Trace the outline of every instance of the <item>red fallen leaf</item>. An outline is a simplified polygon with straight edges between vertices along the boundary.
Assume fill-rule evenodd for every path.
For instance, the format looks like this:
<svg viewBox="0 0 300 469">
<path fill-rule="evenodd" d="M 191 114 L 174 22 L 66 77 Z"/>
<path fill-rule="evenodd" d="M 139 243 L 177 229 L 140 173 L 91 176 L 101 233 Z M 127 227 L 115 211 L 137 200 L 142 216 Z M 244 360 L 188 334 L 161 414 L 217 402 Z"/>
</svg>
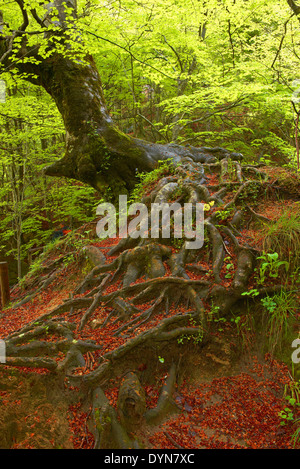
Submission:
<svg viewBox="0 0 300 469">
<path fill-rule="evenodd" d="M 138 369 L 140 371 L 144 371 L 147 367 L 148 366 L 144 363 L 140 365 L 139 364 Z"/>
</svg>

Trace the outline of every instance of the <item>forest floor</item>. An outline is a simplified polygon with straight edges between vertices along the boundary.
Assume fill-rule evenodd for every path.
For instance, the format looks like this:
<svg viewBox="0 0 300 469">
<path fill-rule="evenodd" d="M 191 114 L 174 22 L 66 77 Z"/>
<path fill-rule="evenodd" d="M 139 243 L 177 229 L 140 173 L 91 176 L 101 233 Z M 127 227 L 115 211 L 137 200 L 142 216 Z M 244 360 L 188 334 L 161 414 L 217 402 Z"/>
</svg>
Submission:
<svg viewBox="0 0 300 469">
<path fill-rule="evenodd" d="M 292 349 L 276 357 L 266 350 L 264 335 L 259 329 L 253 327 L 246 312 L 241 310 L 239 318 L 247 318 L 246 322 L 214 317 L 215 326 L 210 341 L 205 345 L 190 337 L 182 337 L 174 346 L 179 359 L 181 372 L 168 413 L 152 425 L 142 424 L 137 435 L 141 447 L 148 449 L 247 449 L 285 449 L 300 448 L 299 440 L 295 443 L 293 436 L 295 432 L 294 422 L 299 418 L 299 408 L 293 408 L 293 418 L 289 421 L 282 418 L 288 405 L 286 397 L 290 396 L 291 368 L 286 357 L 291 355 Z M 74 386 L 58 383 L 55 372 L 43 368 L 13 367 L 3 364 L 0 369 L 0 448 L 23 449 L 56 449 L 60 448 L 93 449 L 95 442 L 88 422 L 92 410 L 78 399 L 78 389 Z M 7 307 L 0 312 L 0 338 L 5 338 L 53 310 L 67 300 L 85 275 L 87 267 L 74 255 L 60 268 L 51 284 L 34 295 L 30 301 L 17 307 Z M 103 348 L 85 354 L 86 363 L 84 367 L 76 367 L 78 376 L 88 374 L 96 368 L 101 357 L 124 343 L 129 337 L 113 335 L 120 324 L 112 322 L 103 325 L 108 313 L 106 308 L 101 305 L 94 311 L 92 319 L 83 330 L 79 329 L 81 310 L 62 311 L 59 318 L 74 325 L 74 337 L 78 340 L 92 340 Z M 143 354 L 132 355 L 128 363 L 128 371 L 138 371 L 145 392 L 147 409 L 156 407 L 162 385 L 168 378 L 170 349 L 164 355 L 163 350 L 153 350 L 153 355 L 157 359 L 150 362 Z M 105 383 L 104 391 L 112 407 L 116 408 L 120 384 L 124 376 L 124 372 Z M 280 202 L 271 201 L 258 208 L 259 213 L 269 217 L 285 209 Z M 17 302 L 33 289 L 25 285 L 12 289 L 12 303 Z M 116 241 L 112 239 L 101 242 L 94 238 L 89 239 L 89 245 L 100 246 L 105 254 Z M 164 315 L 158 315 L 134 331 L 133 336 L 159 323 Z M 45 266 L 54 261 L 62 254 L 52 251 L 44 260 Z M 260 243 L 259 236 L 249 229 L 245 236 Z M 50 330 L 45 340 L 51 342 L 58 339 Z M 63 353 L 59 352 L 56 358 L 58 364 L 63 358 Z M 298 211 L 298 205 L 290 201 L 290 207 Z M 109 286 L 111 290 L 119 285 Z"/>
<path fill-rule="evenodd" d="M 185 373 L 182 381 L 176 390 L 174 408 L 168 418 L 154 426 L 143 426 L 139 433 L 139 438 L 145 448 L 167 449 L 178 448 L 202 449 L 227 448 L 265 448 L 293 448 L 292 436 L 294 431 L 292 424 L 283 426 L 279 413 L 287 406 L 284 396 L 284 388 L 290 381 L 288 366 L 260 352 L 259 343 L 246 344 L 242 348 L 233 323 L 221 324 L 219 332 L 203 352 L 197 344 L 185 344 L 181 346 Z M 94 439 L 87 426 L 89 410 L 81 407 L 79 403 L 70 404 L 55 384 L 55 380 L 47 369 L 33 370 L 20 367 L 13 369 L 4 366 L 0 370 L 0 447 L 17 449 L 93 448 Z M 16 330 L 23 324 L 36 318 L 63 299 L 68 298 L 69 288 L 63 288 L 58 292 L 53 284 L 50 291 L 45 291 L 28 306 L 21 307 L 12 313 L 7 309 L 0 320 L 1 334 L 4 338 L 8 331 Z M 148 409 L 155 406 L 161 385 L 168 371 L 163 362 L 163 357 L 157 357 L 153 382 L 146 387 Z M 105 391 L 112 405 L 116 405 L 118 394 L 119 382 L 112 381 Z M 91 327 L 88 331 L 89 336 L 99 340 Z M 139 358 L 136 367 L 143 367 L 143 357 Z M 66 279 L 57 279 L 57 288 Z"/>
</svg>

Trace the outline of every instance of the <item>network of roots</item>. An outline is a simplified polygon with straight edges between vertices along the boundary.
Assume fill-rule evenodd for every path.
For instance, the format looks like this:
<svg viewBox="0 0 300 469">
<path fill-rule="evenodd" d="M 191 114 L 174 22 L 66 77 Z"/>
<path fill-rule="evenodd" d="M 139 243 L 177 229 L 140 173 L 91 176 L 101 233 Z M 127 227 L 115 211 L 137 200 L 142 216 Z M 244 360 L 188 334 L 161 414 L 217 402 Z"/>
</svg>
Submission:
<svg viewBox="0 0 300 469">
<path fill-rule="evenodd" d="M 188 249 L 186 238 L 128 238 L 93 241 L 80 252 L 70 249 L 67 242 L 60 244 L 61 253 L 51 263 L 46 259 L 38 277 L 28 278 L 26 297 L 18 301 L 13 308 L 19 308 L 56 281 L 62 282 L 65 274 L 63 260 L 71 252 L 80 266 L 89 255 L 97 255 L 94 265 L 77 285 L 70 297 L 6 338 L 7 366 L 21 366 L 45 369 L 63 378 L 65 384 L 78 387 L 92 399 L 94 409 L 101 409 L 94 417 L 98 447 L 105 447 L 105 434 L 102 430 L 109 420 L 120 426 L 113 438 L 124 441 L 130 433 L 129 422 L 136 422 L 143 414 L 149 421 L 154 420 L 165 404 L 166 398 L 175 382 L 179 358 L 176 354 L 176 346 L 182 338 L 190 339 L 202 346 L 210 340 L 211 316 L 214 312 L 226 316 L 252 284 L 259 249 L 243 236 L 243 229 L 251 223 L 268 224 L 270 220 L 256 212 L 254 201 L 274 190 L 260 166 L 244 165 L 227 157 L 211 163 L 196 163 L 189 158 L 183 158 L 180 165 L 171 167 L 145 187 L 139 201 L 149 207 L 154 202 L 179 203 L 204 204 L 204 243 L 199 249 Z M 139 369 L 132 370 L 131 363 L 136 363 L 136 356 L 147 357 L 148 362 L 167 347 L 175 354 L 169 376 L 169 383 L 156 408 L 147 411 L 144 407 L 143 391 L 139 379 Z M 117 423 L 115 411 L 108 403 L 103 392 L 106 381 L 119 376 L 125 376 L 119 404 L 122 417 Z M 262 287 L 257 289 L 258 294 L 264 295 L 268 289 Z"/>
</svg>

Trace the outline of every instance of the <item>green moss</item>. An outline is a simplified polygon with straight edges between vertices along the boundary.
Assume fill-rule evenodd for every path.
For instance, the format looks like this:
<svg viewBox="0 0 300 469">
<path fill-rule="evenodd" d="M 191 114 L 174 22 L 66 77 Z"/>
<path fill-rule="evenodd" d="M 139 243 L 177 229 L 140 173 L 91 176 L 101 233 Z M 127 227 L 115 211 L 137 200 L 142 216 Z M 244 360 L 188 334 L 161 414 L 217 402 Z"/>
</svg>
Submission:
<svg viewBox="0 0 300 469">
<path fill-rule="evenodd" d="M 170 164 L 169 159 L 164 161 L 159 161 L 157 167 L 152 171 L 148 172 L 144 172 L 137 174 L 140 181 L 135 187 L 131 194 L 131 200 L 134 201 L 140 198 L 144 191 L 145 193 L 146 188 L 162 177 L 163 175 L 172 174 L 173 172 L 173 168 Z"/>
</svg>

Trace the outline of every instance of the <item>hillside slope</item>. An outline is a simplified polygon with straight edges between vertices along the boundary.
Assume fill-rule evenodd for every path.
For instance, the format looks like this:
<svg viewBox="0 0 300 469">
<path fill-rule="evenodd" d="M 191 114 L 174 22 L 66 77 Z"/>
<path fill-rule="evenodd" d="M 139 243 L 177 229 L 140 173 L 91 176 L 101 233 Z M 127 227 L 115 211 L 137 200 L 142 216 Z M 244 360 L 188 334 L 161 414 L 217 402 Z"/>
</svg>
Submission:
<svg viewBox="0 0 300 469">
<path fill-rule="evenodd" d="M 190 201 L 193 197 L 207 204 L 205 246 L 195 253 L 185 252 L 185 244 L 173 239 L 163 240 L 99 239 L 96 234 L 96 220 L 61 239 L 40 257 L 26 277 L 12 292 L 12 304 L 2 310 L 0 317 L 0 337 L 6 341 L 7 359 L 0 369 L 0 448 L 290 448 L 299 447 L 299 440 L 294 439 L 299 417 L 299 368 L 291 366 L 291 343 L 299 334 L 299 249 L 299 207 L 300 189 L 299 178 L 293 173 L 277 168 L 226 166 L 222 163 L 207 165 L 204 184 L 197 164 L 189 163 L 174 170 L 165 166 L 144 180 L 136 193 L 136 198 L 149 205 L 160 194 L 163 201 Z M 273 271 L 272 258 L 258 259 L 263 253 L 277 253 L 282 264 Z M 287 405 L 293 418 L 284 419 Z"/>
</svg>

